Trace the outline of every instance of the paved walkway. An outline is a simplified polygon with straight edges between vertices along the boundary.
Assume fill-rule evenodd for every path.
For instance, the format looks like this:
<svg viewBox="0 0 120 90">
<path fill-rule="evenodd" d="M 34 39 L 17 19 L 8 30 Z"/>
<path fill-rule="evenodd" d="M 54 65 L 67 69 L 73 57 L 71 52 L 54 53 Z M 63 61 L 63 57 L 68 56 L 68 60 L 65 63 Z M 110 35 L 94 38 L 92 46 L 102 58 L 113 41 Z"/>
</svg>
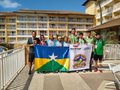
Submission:
<svg viewBox="0 0 120 90">
<path fill-rule="evenodd" d="M 43 74 L 39 74 L 35 73 L 31 75 L 28 75 L 28 66 L 26 66 L 19 75 L 11 84 L 7 89 L 8 90 L 116 90 L 115 85 L 109 86 L 105 86 L 105 83 L 107 83 L 111 81 L 112 80 L 114 80 L 114 78 L 111 72 L 109 71 L 101 73 L 97 72 L 96 73 L 92 72 L 85 72 L 87 73 L 82 72 L 76 73 L 77 72 L 67 73 L 55 73 Z"/>
</svg>

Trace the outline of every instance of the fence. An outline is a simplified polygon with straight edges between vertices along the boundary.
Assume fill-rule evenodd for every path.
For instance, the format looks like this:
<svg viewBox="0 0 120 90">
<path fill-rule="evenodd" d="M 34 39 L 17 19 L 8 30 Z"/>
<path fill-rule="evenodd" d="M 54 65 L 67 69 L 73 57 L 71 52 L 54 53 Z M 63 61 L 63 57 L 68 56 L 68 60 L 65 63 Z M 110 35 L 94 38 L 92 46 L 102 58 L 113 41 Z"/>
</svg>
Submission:
<svg viewBox="0 0 120 90">
<path fill-rule="evenodd" d="M 5 90 L 5 89 L 12 81 L 18 74 L 23 68 L 25 65 L 25 49 L 23 48 L 20 48 L 11 50 L 1 53 L 0 54 L 0 90 L 3 90 L 1 89 Z"/>
<path fill-rule="evenodd" d="M 120 44 L 107 44 L 106 46 L 105 44 L 104 51 L 104 59 L 107 60 L 120 60 Z"/>
</svg>

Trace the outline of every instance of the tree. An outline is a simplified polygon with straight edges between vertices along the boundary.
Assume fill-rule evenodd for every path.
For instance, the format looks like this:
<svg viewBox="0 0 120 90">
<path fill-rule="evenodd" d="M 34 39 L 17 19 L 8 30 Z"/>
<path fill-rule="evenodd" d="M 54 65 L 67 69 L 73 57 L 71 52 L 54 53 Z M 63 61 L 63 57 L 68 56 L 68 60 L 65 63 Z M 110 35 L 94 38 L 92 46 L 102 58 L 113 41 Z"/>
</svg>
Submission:
<svg viewBox="0 0 120 90">
<path fill-rule="evenodd" d="M 102 0 L 98 0 L 97 3 L 99 7 L 100 13 L 100 24 L 103 24 L 103 20 L 102 13 L 102 9 L 101 4 Z"/>
</svg>

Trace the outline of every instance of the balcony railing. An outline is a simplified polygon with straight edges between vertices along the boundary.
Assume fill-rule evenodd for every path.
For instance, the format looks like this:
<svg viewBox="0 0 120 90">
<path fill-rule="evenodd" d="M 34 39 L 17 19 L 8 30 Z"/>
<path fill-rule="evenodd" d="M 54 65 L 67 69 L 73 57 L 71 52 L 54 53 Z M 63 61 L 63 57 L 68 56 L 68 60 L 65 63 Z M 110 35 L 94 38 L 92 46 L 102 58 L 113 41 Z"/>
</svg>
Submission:
<svg viewBox="0 0 120 90">
<path fill-rule="evenodd" d="M 115 4 L 114 4 L 113 8 L 113 12 L 119 11 L 120 9 L 120 2 L 119 2 Z"/>
<path fill-rule="evenodd" d="M 101 0 L 102 2 L 101 3 L 101 7 L 103 7 L 108 4 L 112 2 L 114 0 Z M 99 9 L 99 5 L 97 3 L 97 9 Z"/>
<path fill-rule="evenodd" d="M 0 54 L 0 90 L 5 90 L 7 87 L 14 79 L 19 73 L 23 68 L 25 65 L 25 49 L 23 48 L 20 48 L 11 50 L 1 53 Z"/>
</svg>

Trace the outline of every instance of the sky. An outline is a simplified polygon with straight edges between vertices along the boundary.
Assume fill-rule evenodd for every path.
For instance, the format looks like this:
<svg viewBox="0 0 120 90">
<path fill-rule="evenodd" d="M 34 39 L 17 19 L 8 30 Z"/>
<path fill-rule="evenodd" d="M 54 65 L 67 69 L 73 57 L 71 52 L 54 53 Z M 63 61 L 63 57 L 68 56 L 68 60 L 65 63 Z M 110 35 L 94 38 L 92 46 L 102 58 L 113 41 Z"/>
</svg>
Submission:
<svg viewBox="0 0 120 90">
<path fill-rule="evenodd" d="M 82 5 L 85 1 L 86 0 L 0 0 L 0 12 L 4 12 L 8 11 L 6 12 L 16 11 L 20 9 L 24 9 L 35 10 L 66 10 L 71 11 L 80 12 L 84 13 L 85 9 Z"/>
</svg>

